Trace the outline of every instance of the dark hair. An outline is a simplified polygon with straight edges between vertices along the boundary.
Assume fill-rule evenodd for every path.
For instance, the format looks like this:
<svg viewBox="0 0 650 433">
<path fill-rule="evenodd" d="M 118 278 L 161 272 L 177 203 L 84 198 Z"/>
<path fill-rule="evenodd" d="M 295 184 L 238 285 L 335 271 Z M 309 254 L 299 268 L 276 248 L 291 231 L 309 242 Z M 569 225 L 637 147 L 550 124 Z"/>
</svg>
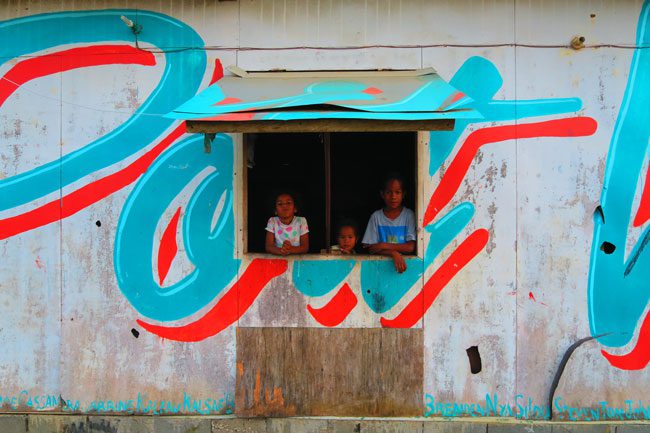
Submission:
<svg viewBox="0 0 650 433">
<path fill-rule="evenodd" d="M 355 237 L 358 238 L 358 227 L 355 221 L 351 219 L 345 218 L 339 221 L 337 225 L 336 235 L 338 236 L 340 232 L 343 227 L 350 227 L 353 229 Z"/>
<path fill-rule="evenodd" d="M 381 187 L 381 191 L 385 191 L 387 187 L 388 183 L 394 180 L 399 182 L 402 189 L 404 191 L 405 189 L 404 184 L 405 186 L 404 178 L 397 172 L 391 172 L 386 175 L 383 179 L 383 181 Z"/>
<path fill-rule="evenodd" d="M 271 208 L 275 211 L 275 205 L 279 196 L 283 195 L 287 195 L 291 197 L 294 203 L 297 212 L 300 208 L 299 201 L 299 197 L 297 197 L 297 193 L 291 190 L 287 189 L 277 189 L 273 191 L 272 197 Z"/>
<path fill-rule="evenodd" d="M 290 196 L 295 202 L 294 194 L 288 191 L 280 191 L 275 194 L 274 195 L 274 201 L 278 201 L 276 200 L 282 195 L 286 195 Z"/>
</svg>

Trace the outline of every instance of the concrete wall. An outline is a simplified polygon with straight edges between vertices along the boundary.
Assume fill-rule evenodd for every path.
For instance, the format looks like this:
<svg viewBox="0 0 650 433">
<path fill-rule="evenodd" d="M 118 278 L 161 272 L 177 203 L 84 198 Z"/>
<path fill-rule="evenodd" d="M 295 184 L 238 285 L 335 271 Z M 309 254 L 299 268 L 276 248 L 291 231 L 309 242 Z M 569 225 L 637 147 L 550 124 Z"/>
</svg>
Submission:
<svg viewBox="0 0 650 433">
<path fill-rule="evenodd" d="M 235 399 L 235 326 L 323 326 L 306 307 L 322 308 L 341 290 L 351 290 L 340 327 L 416 326 L 424 328 L 424 415 L 494 414 L 529 418 L 546 416 L 548 392 L 565 350 L 580 338 L 599 336 L 581 345 L 570 358 L 555 394 L 554 411 L 565 420 L 623 416 L 650 418 L 647 363 L 650 359 L 649 274 L 646 230 L 650 195 L 644 192 L 649 130 L 650 66 L 647 32 L 650 3 L 639 1 L 350 1 L 198 1 L 16 1 L 0 3 L 0 129 L 0 391 L 4 410 L 231 413 Z M 241 136 L 219 136 L 210 154 L 203 153 L 203 138 L 184 134 L 183 124 L 161 117 L 209 85 L 217 62 L 247 69 L 411 69 L 432 66 L 453 85 L 475 99 L 485 121 L 457 123 L 455 131 L 424 134 L 419 145 L 420 195 L 418 199 L 419 257 L 411 260 L 408 274 L 397 278 L 386 261 L 313 256 L 280 259 L 243 253 L 243 181 Z M 379 272 L 384 294 L 394 300 L 386 311 L 377 311 L 365 296 L 364 272 Z M 466 349 L 478 345 L 483 371 L 471 375 Z M 137 41 L 118 16 L 125 15 L 144 26 Z M 584 36 L 587 47 L 576 51 L 567 46 L 574 36 Z M 315 292 L 305 288 L 305 281 L 330 276 Z M 431 244 L 444 246 L 439 255 L 424 256 Z M 218 221 L 224 229 L 214 238 L 209 235 Z M 604 241 L 614 245 L 614 252 L 600 250 Z"/>
</svg>

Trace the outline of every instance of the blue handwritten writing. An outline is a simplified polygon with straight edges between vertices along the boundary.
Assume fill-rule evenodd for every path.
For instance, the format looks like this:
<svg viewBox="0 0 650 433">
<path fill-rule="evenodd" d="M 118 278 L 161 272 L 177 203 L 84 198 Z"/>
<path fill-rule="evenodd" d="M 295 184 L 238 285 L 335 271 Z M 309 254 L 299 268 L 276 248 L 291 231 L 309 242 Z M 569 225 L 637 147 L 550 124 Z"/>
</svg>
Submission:
<svg viewBox="0 0 650 433">
<path fill-rule="evenodd" d="M 99 399 L 83 403 L 78 400 L 65 399 L 56 394 L 31 393 L 25 389 L 16 395 L 0 395 L 0 403 L 4 409 L 21 410 L 27 408 L 35 410 L 59 409 L 65 412 L 74 412 L 146 414 L 156 415 L 181 413 L 186 414 L 230 414 L 234 412 L 234 397 L 227 393 L 221 398 L 196 398 L 184 391 L 181 400 L 164 399 L 160 400 L 149 398 L 147 393 L 139 393 L 133 398 L 121 400 Z"/>
<path fill-rule="evenodd" d="M 484 401 L 476 403 L 460 402 L 446 402 L 437 400 L 430 394 L 425 394 L 425 417 L 481 417 L 488 416 L 511 417 L 518 419 L 551 419 L 551 407 L 544 403 L 536 403 L 533 398 L 518 393 L 515 397 L 514 404 L 501 400 L 496 393 L 491 394 L 487 393 Z M 566 403 L 562 397 L 556 397 L 553 401 L 553 417 L 558 420 L 579 421 L 635 420 L 640 419 L 650 419 L 650 403 L 645 403 L 641 401 L 625 400 L 623 406 L 616 406 L 604 401 L 594 402 L 591 407 L 577 407 Z"/>
</svg>

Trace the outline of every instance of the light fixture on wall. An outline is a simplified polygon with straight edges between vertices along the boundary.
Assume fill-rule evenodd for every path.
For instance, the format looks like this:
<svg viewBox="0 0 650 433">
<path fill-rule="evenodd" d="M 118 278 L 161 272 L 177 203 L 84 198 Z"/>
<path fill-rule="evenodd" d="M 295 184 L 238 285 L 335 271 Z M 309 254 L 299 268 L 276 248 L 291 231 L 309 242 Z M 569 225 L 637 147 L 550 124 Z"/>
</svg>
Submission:
<svg viewBox="0 0 650 433">
<path fill-rule="evenodd" d="M 583 48 L 585 48 L 585 40 L 586 40 L 584 36 L 574 36 L 571 41 L 570 44 L 571 48 L 575 50 L 579 50 Z"/>
<path fill-rule="evenodd" d="M 142 32 L 142 26 L 139 24 L 135 23 L 127 17 L 125 15 L 121 15 L 120 18 L 124 23 L 125 25 L 131 29 L 135 36 Z"/>
</svg>

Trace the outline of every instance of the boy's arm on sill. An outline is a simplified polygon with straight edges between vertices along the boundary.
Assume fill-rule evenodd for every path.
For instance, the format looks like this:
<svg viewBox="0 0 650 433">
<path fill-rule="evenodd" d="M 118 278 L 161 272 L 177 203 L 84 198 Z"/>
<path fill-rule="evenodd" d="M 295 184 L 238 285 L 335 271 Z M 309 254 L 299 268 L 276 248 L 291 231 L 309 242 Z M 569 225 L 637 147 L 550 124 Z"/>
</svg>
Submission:
<svg viewBox="0 0 650 433">
<path fill-rule="evenodd" d="M 372 244 L 367 246 L 369 252 L 372 254 L 391 255 L 390 253 L 394 251 L 401 253 L 409 254 L 415 251 L 416 241 L 408 241 L 402 244 L 386 243 L 382 243 Z M 383 253 L 384 251 L 389 253 Z"/>
<path fill-rule="evenodd" d="M 395 269 L 398 273 L 402 273 L 406 270 L 407 266 L 405 261 L 401 253 L 395 250 L 387 249 L 382 249 L 375 253 L 376 254 L 391 257 L 394 263 Z M 395 245 L 405 245 L 403 244 L 392 244 Z"/>
</svg>

